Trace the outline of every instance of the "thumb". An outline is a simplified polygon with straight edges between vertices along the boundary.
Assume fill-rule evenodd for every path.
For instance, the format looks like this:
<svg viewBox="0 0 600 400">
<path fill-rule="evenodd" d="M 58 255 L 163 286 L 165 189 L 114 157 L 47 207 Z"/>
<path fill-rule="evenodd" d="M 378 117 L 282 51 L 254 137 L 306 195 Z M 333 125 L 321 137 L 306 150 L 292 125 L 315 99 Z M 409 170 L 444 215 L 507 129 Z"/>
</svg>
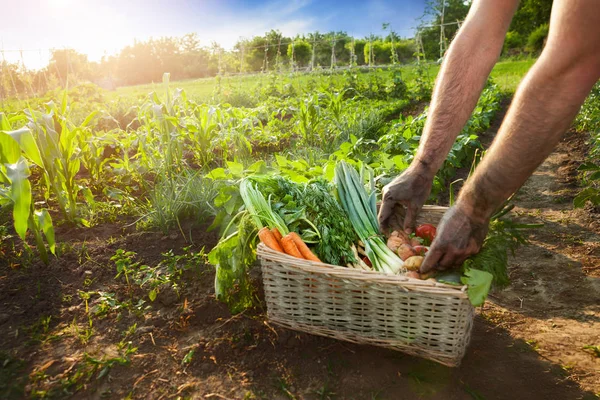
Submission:
<svg viewBox="0 0 600 400">
<path fill-rule="evenodd" d="M 425 274 L 435 269 L 443 255 L 443 251 L 437 249 L 433 247 L 425 254 L 425 257 L 419 271 L 421 274 Z"/>
</svg>

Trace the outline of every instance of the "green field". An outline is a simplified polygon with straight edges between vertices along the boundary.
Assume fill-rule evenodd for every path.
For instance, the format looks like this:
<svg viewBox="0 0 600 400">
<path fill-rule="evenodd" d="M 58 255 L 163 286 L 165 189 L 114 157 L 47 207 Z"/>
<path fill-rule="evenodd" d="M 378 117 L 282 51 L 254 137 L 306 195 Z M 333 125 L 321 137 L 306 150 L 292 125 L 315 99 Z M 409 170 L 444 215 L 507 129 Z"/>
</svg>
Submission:
<svg viewBox="0 0 600 400">
<path fill-rule="evenodd" d="M 534 63 L 536 59 L 528 59 L 519 61 L 499 61 L 492 71 L 491 76 L 503 91 L 514 92 L 520 81 Z M 217 84 L 216 78 L 203 78 L 199 79 L 178 81 L 172 82 L 172 86 L 184 89 L 190 97 L 198 101 L 206 101 L 211 99 Z M 260 83 L 265 84 L 270 79 L 268 75 L 250 75 L 246 76 L 226 76 L 222 78 L 222 86 L 227 87 L 232 87 L 243 90 L 250 90 Z M 156 84 L 146 84 L 133 86 L 119 87 L 113 94 L 124 99 L 140 99 L 156 88 Z M 298 74 L 290 75 L 293 86 L 300 87 L 312 78 L 310 74 Z M 404 79 L 409 82 L 415 78 L 414 66 L 404 66 L 399 68 Z M 431 64 L 426 67 L 428 79 L 433 82 L 439 70 L 439 65 Z M 379 71 L 373 72 L 387 79 L 391 76 L 391 71 Z M 335 80 L 339 73 L 330 78 Z"/>
</svg>

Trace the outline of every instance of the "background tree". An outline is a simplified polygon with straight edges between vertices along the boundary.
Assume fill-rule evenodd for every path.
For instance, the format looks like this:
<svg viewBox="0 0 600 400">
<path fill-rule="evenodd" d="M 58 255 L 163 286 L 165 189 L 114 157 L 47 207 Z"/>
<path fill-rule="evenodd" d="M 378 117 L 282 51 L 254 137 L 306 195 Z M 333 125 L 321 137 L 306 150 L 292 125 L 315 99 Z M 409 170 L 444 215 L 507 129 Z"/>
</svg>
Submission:
<svg viewBox="0 0 600 400">
<path fill-rule="evenodd" d="M 443 26 L 444 36 L 445 40 L 442 47 L 446 49 L 451 41 L 454 37 L 459 28 L 455 22 L 464 20 L 470 7 L 470 3 L 463 0 L 427 0 L 424 13 L 421 19 L 421 26 L 426 26 L 420 30 L 424 51 L 425 58 L 429 60 L 437 60 L 440 56 L 440 37 L 441 29 L 439 25 L 443 23 L 453 23 L 455 24 Z"/>
<path fill-rule="evenodd" d="M 293 40 L 293 47 L 291 43 L 287 46 L 287 58 L 291 61 L 293 51 L 293 59 L 297 67 L 304 68 L 308 67 L 310 64 L 312 53 L 312 45 L 306 40 L 302 37 L 303 38 L 297 38 Z"/>
</svg>

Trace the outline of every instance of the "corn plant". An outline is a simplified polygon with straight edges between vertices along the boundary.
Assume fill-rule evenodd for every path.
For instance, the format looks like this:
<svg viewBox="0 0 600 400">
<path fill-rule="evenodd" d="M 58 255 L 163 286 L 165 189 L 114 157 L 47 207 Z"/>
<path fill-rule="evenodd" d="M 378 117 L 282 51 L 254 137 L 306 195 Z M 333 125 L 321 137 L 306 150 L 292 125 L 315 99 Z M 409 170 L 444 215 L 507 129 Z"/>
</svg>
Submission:
<svg viewBox="0 0 600 400">
<path fill-rule="evenodd" d="M 213 142 L 216 138 L 218 133 L 219 124 L 222 120 L 223 113 L 218 107 L 202 105 L 197 105 L 191 102 L 191 115 L 185 121 L 188 134 L 189 143 L 189 148 L 199 166 L 204 167 L 209 165 L 214 159 L 215 155 L 212 150 L 213 146 Z"/>
<path fill-rule="evenodd" d="M 44 241 L 44 236 L 51 252 L 55 254 L 55 236 L 51 217 L 47 210 L 36 210 L 33 203 L 31 185 L 29 180 L 30 174 L 29 164 L 26 158 L 21 153 L 30 154 L 32 158 L 39 159 L 39 154 L 31 133 L 27 129 L 12 130 L 10 118 L 0 112 L 0 208 L 12 204 L 13 212 L 13 218 L 15 230 L 20 238 L 25 242 L 27 230 L 33 234 L 40 257 L 46 264 L 49 260 Z"/>
<path fill-rule="evenodd" d="M 179 120 L 185 109 L 186 97 L 181 89 L 171 93 L 169 86 L 169 73 L 164 73 L 163 78 L 164 99 L 161 99 L 156 91 L 151 94 L 146 102 L 139 108 L 137 119 L 142 126 L 135 132 L 138 143 L 138 161 L 146 168 L 151 171 L 159 171 L 169 176 L 183 167 L 183 147 L 184 131 L 180 125 Z"/>
<path fill-rule="evenodd" d="M 297 116 L 297 122 L 298 130 L 302 138 L 303 142 L 311 146 L 317 146 L 324 143 L 326 143 L 320 139 L 324 139 L 320 133 L 324 131 L 321 127 L 323 120 L 322 111 L 319 102 L 318 96 L 315 95 L 301 102 Z"/>
<path fill-rule="evenodd" d="M 97 113 L 93 111 L 79 126 L 75 126 L 68 118 L 68 104 L 65 90 L 60 106 L 50 101 L 46 107 L 46 112 L 31 110 L 26 110 L 28 122 L 24 130 L 30 132 L 33 138 L 32 143 L 36 145 L 38 151 L 24 152 L 27 157 L 42 170 L 47 190 L 45 194 L 46 200 L 53 194 L 65 219 L 70 222 L 80 222 L 86 225 L 86 221 L 77 214 L 77 197 L 82 187 L 78 185 L 75 178 L 81 167 L 80 155 L 81 151 L 81 145 L 85 146 L 85 142 L 79 140 L 80 133 L 85 131 Z"/>
<path fill-rule="evenodd" d="M 255 117 L 242 109 L 230 108 L 226 110 L 226 114 L 218 125 L 219 129 L 218 133 L 213 141 L 213 150 L 219 154 L 222 161 L 233 159 L 238 160 L 244 160 L 248 161 L 253 150 L 252 144 L 248 138 L 251 137 L 257 123 Z"/>
</svg>

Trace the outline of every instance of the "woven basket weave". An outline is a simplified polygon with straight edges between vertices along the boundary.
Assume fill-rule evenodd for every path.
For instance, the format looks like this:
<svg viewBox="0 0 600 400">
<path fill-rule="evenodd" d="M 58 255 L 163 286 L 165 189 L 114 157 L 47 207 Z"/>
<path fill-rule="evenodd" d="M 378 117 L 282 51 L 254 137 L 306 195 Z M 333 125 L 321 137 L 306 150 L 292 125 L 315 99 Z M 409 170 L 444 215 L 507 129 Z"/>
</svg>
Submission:
<svg viewBox="0 0 600 400">
<path fill-rule="evenodd" d="M 295 258 L 270 249 L 261 243 L 256 251 L 261 262 L 264 288 L 269 320 L 284 327 L 296 330 L 361 344 L 370 344 L 393 349 L 432 360 L 448 366 L 458 366 L 470 340 L 474 311 L 467 297 L 466 288 L 410 278 L 336 266 Z M 446 207 L 424 206 L 419 223 L 426 222 L 437 224 Z"/>
</svg>

